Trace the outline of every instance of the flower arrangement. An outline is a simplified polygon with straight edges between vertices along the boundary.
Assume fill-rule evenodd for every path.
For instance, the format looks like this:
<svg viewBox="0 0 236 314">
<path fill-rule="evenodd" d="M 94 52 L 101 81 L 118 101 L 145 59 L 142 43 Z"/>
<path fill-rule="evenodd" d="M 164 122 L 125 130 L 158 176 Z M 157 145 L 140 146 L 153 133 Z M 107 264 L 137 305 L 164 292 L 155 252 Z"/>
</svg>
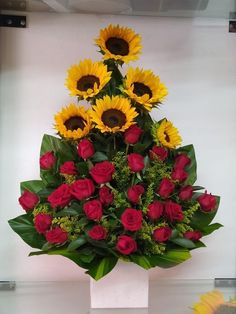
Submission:
<svg viewBox="0 0 236 314">
<path fill-rule="evenodd" d="M 191 250 L 203 246 L 202 238 L 222 226 L 217 223 L 211 224 L 219 205 L 219 197 L 202 191 L 204 187 L 194 186 L 196 179 L 196 161 L 193 145 L 180 147 L 181 138 L 177 128 L 169 120 L 153 121 L 150 115 L 151 110 L 160 106 L 167 94 L 167 88 L 152 71 L 129 67 L 123 76 L 121 69 L 123 64 L 137 59 L 141 49 L 141 38 L 132 29 L 110 25 L 101 31 L 96 43 L 104 57 L 102 62 L 94 62 L 88 58 L 69 68 L 66 84 L 71 96 L 77 97 L 78 101 L 85 100 L 92 106 L 87 110 L 84 106 L 71 103 L 55 115 L 55 128 L 59 137 L 44 134 L 40 154 L 40 180 L 22 182 L 19 202 L 26 213 L 9 221 L 11 228 L 30 246 L 40 250 L 29 255 L 61 255 L 70 259 L 85 270 L 92 277 L 97 280 L 101 278 L 112 270 L 119 259 L 135 263 L 146 269 L 157 266 L 166 268 L 174 266 L 189 259 Z"/>
</svg>

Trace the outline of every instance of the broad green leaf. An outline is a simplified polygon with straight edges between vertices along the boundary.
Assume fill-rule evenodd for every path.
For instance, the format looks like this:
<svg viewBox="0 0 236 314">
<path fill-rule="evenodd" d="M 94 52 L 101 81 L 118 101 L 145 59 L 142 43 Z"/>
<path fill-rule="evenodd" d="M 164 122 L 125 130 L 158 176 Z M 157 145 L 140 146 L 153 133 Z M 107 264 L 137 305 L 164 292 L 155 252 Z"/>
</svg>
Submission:
<svg viewBox="0 0 236 314">
<path fill-rule="evenodd" d="M 53 247 L 53 244 L 52 244 L 48 242 L 46 242 L 41 249 L 43 251 L 47 251 Z"/>
<path fill-rule="evenodd" d="M 213 224 L 212 224 L 203 228 L 202 231 L 204 234 L 204 235 L 208 235 L 215 231 L 216 230 L 222 227 L 223 227 L 223 225 L 219 223 L 215 223 Z"/>
<path fill-rule="evenodd" d="M 94 162 L 99 162 L 103 161 L 108 160 L 108 159 L 107 155 L 102 152 L 98 151 L 92 156 L 91 160 Z"/>
<path fill-rule="evenodd" d="M 149 257 L 142 256 L 134 254 L 130 256 L 131 261 L 132 261 L 136 264 L 142 267 L 143 268 L 148 270 L 148 269 L 152 268 L 152 264 L 150 262 Z"/>
<path fill-rule="evenodd" d="M 27 181 L 21 182 L 20 186 L 21 192 L 21 194 L 24 190 L 28 190 L 34 193 L 38 193 L 41 190 L 45 188 L 45 187 L 42 180 L 30 180 L 32 181 Z"/>
<path fill-rule="evenodd" d="M 11 227 L 24 241 L 25 242 L 32 247 L 35 248 L 41 249 L 46 242 L 45 237 L 37 233 L 34 226 L 33 219 L 32 217 L 26 214 L 24 214 L 8 221 L 8 222 Z"/>
<path fill-rule="evenodd" d="M 100 279 L 110 272 L 115 266 L 118 260 L 119 259 L 114 256 L 108 256 L 101 259 L 97 259 L 97 258 L 93 261 L 89 267 L 89 270 L 85 273 L 87 273 L 96 280 L 98 280 Z"/>
<path fill-rule="evenodd" d="M 63 210 L 59 211 L 55 214 L 55 217 L 70 216 L 78 216 L 78 212 L 74 209 L 70 207 L 66 207 L 68 208 L 64 208 Z"/>
<path fill-rule="evenodd" d="M 78 172 L 80 176 L 87 176 L 89 173 L 89 168 L 87 162 L 79 162 L 77 163 L 76 164 L 76 165 Z"/>
<path fill-rule="evenodd" d="M 48 199 L 46 198 L 55 190 L 52 188 L 47 188 L 40 190 L 37 194 L 40 198 L 44 198 Z"/>
<path fill-rule="evenodd" d="M 167 252 L 162 255 L 155 255 L 148 257 L 152 266 L 153 267 L 158 266 L 164 268 L 169 268 L 177 265 L 189 259 L 191 256 L 190 252 L 187 250 L 182 249 L 178 250 L 172 250 Z"/>
<path fill-rule="evenodd" d="M 196 248 L 195 247 L 194 241 L 193 243 L 191 240 L 183 238 L 173 238 L 175 239 L 171 239 L 171 243 L 172 242 L 182 247 L 190 249 Z"/>
<path fill-rule="evenodd" d="M 195 248 L 194 249 L 203 247 L 207 247 L 206 246 L 203 242 L 199 241 L 196 241 L 195 244 Z"/>
<path fill-rule="evenodd" d="M 70 252 L 75 250 L 86 243 L 87 242 L 85 237 L 81 237 L 83 236 L 80 237 L 77 239 L 71 242 L 68 246 L 67 250 L 70 251 Z"/>
<path fill-rule="evenodd" d="M 62 182 L 62 177 L 61 177 L 57 174 L 55 174 L 48 170 L 40 170 L 40 176 L 42 180 L 44 185 L 47 187 L 58 187 Z"/>
</svg>

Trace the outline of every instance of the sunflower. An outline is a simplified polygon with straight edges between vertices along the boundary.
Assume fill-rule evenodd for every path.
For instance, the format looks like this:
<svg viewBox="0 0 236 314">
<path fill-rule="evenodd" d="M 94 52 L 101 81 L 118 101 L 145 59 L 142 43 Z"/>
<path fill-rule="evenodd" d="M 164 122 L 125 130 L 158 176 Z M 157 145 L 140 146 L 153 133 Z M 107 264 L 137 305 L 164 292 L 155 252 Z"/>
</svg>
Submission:
<svg viewBox="0 0 236 314">
<path fill-rule="evenodd" d="M 102 99 L 96 99 L 96 105 L 93 106 L 90 114 L 92 121 L 96 124 L 96 128 L 98 128 L 102 133 L 107 132 L 115 133 L 118 132 L 123 132 L 127 129 L 132 125 L 135 124 L 134 119 L 139 114 L 135 110 L 135 108 L 131 107 L 130 101 L 126 98 L 118 96 L 114 96 L 110 97 L 105 95 Z"/>
<path fill-rule="evenodd" d="M 177 128 L 173 126 L 172 122 L 169 121 L 165 119 L 159 124 L 157 123 L 154 124 L 152 131 L 154 138 L 155 139 L 157 143 L 159 143 L 163 146 L 169 148 L 174 148 L 179 145 L 181 144 L 182 140 Z"/>
<path fill-rule="evenodd" d="M 236 301 L 229 302 L 225 302 L 224 299 L 223 294 L 219 291 L 213 291 L 205 294 L 201 296 L 201 302 L 194 304 L 193 309 L 193 313 L 196 314 L 235 314 L 236 312 Z"/>
<path fill-rule="evenodd" d="M 55 127 L 61 137 L 68 139 L 78 140 L 79 139 L 87 135 L 91 129 L 91 122 L 89 114 L 86 111 L 84 107 L 75 105 L 76 104 L 69 104 L 68 106 L 63 108 L 60 112 L 55 115 Z"/>
<path fill-rule="evenodd" d="M 92 97 L 98 94 L 109 81 L 111 78 L 111 72 L 108 73 L 107 66 L 100 62 L 93 62 L 89 59 L 85 59 L 78 64 L 71 67 L 68 71 L 68 75 L 66 79 L 66 86 L 70 91 L 70 96 L 78 96 L 86 100 L 88 97 Z"/>
<path fill-rule="evenodd" d="M 160 82 L 160 78 L 157 76 L 155 76 L 151 70 L 145 70 L 137 68 L 135 69 L 130 67 L 127 72 L 124 82 L 124 91 L 129 97 L 137 102 L 137 103 L 143 105 L 149 112 L 152 108 L 153 104 L 160 103 L 168 93 L 167 89 L 164 84 Z"/>
<path fill-rule="evenodd" d="M 108 59 L 112 59 L 126 63 L 138 59 L 138 55 L 141 50 L 141 39 L 140 35 L 136 34 L 131 28 L 123 27 L 118 26 L 120 25 L 110 25 L 106 28 L 100 30 L 100 34 L 99 38 L 95 39 L 96 44 L 99 46 L 103 54 L 103 58 L 106 60 Z"/>
</svg>

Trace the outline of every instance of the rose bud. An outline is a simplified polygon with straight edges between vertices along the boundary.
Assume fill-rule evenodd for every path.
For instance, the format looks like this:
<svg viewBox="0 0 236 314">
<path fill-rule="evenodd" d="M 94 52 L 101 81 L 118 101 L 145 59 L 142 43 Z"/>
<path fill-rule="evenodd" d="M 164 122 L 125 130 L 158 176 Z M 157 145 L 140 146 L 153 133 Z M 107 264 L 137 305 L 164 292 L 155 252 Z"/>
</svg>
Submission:
<svg viewBox="0 0 236 314">
<path fill-rule="evenodd" d="M 93 156 L 94 154 L 94 147 L 92 143 L 88 140 L 86 139 L 82 139 L 78 145 L 78 154 L 81 158 L 85 160 Z"/>
<path fill-rule="evenodd" d="M 76 175 L 77 171 L 75 164 L 73 161 L 68 161 L 64 163 L 60 166 L 60 174 L 72 175 Z"/>
<path fill-rule="evenodd" d="M 162 215 L 164 210 L 164 206 L 161 202 L 157 201 L 154 201 L 154 202 L 148 205 L 148 209 L 147 216 L 152 220 L 158 220 Z"/>
<path fill-rule="evenodd" d="M 169 197 L 170 194 L 174 191 L 175 187 L 174 183 L 168 179 L 167 178 L 163 178 L 161 182 L 157 191 L 157 192 L 161 197 L 165 198 Z"/>
<path fill-rule="evenodd" d="M 193 193 L 193 189 L 191 185 L 187 185 L 187 186 L 182 187 L 179 193 L 179 198 L 184 201 L 191 200 Z"/>
<path fill-rule="evenodd" d="M 136 153 L 133 153 L 129 154 L 127 158 L 128 160 L 128 165 L 131 171 L 135 172 L 139 172 L 144 169 L 145 164 L 144 166 L 144 157 L 141 155 Z"/>
<path fill-rule="evenodd" d="M 40 168 L 44 170 L 48 170 L 52 168 L 56 161 L 56 158 L 53 151 L 51 151 L 46 153 L 40 157 Z"/>
<path fill-rule="evenodd" d="M 143 194 L 145 190 L 143 186 L 141 185 L 135 185 L 129 188 L 127 193 L 129 201 L 130 201 L 135 204 L 138 204 L 140 200 L 141 195 Z"/>
<path fill-rule="evenodd" d="M 165 203 L 165 214 L 167 218 L 170 222 L 178 221 L 179 222 L 183 220 L 184 216 L 181 205 L 178 204 L 171 201 L 169 201 Z"/>
<path fill-rule="evenodd" d="M 98 240 L 103 240 L 105 239 L 107 235 L 107 231 L 106 230 L 103 226 L 99 225 L 95 225 L 97 226 L 93 226 L 92 229 L 89 230 L 88 234 L 91 239 Z"/>
<path fill-rule="evenodd" d="M 61 244 L 67 241 L 68 239 L 68 235 L 66 231 L 59 227 L 55 227 L 55 228 L 46 232 L 46 239 L 49 243 L 54 244 Z"/>
<path fill-rule="evenodd" d="M 171 178 L 174 180 L 180 181 L 181 182 L 186 180 L 188 176 L 188 173 L 181 168 L 177 168 L 175 169 L 174 169 L 171 175 Z"/>
<path fill-rule="evenodd" d="M 106 205 L 110 205 L 113 201 L 113 196 L 114 198 L 112 191 L 108 187 L 104 186 L 99 189 L 99 197 L 102 204 Z"/>
<path fill-rule="evenodd" d="M 101 204 L 100 200 L 92 200 L 87 202 L 83 204 L 83 209 L 85 213 L 85 214 L 89 220 L 100 220 L 102 218 L 103 212 L 102 204 Z"/>
<path fill-rule="evenodd" d="M 90 171 L 90 174 L 94 180 L 97 184 L 101 184 L 109 182 L 112 180 L 112 176 L 115 171 L 115 167 L 114 166 L 111 162 L 107 161 L 97 163 Z"/>
<path fill-rule="evenodd" d="M 153 233 L 153 237 L 155 241 L 160 242 L 164 242 L 168 240 L 171 236 L 172 232 L 171 228 L 167 227 L 162 227 L 155 229 Z"/>
<path fill-rule="evenodd" d="M 121 254 L 128 255 L 137 251 L 137 244 L 135 240 L 129 236 L 125 235 L 122 235 L 118 237 L 118 240 L 116 246 L 117 252 L 118 250 Z"/>
<path fill-rule="evenodd" d="M 157 158 L 163 161 L 168 157 L 168 153 L 167 149 L 163 148 L 165 147 L 157 146 L 156 145 L 151 148 L 153 149 L 149 151 L 149 155 L 151 160 L 155 160 Z"/>
<path fill-rule="evenodd" d="M 40 234 L 44 234 L 50 227 L 52 223 L 52 216 L 48 214 L 42 213 L 40 213 L 36 215 L 34 219 L 34 224 L 36 231 Z"/>
<path fill-rule="evenodd" d="M 121 221 L 123 226 L 126 230 L 133 231 L 137 231 L 141 229 L 142 225 L 142 212 L 143 211 L 130 208 L 126 208 L 124 212 L 122 213 L 121 217 Z"/>
<path fill-rule="evenodd" d="M 140 137 L 143 132 L 143 130 L 136 125 L 133 125 L 131 126 L 125 131 L 124 136 L 125 142 L 129 144 L 133 144 L 133 145 L 137 143 L 138 142 Z"/>
<path fill-rule="evenodd" d="M 183 154 L 180 154 L 176 157 L 174 167 L 176 170 L 177 168 L 184 169 L 189 163 L 190 165 L 191 160 L 186 154 L 182 153 Z"/>
<path fill-rule="evenodd" d="M 205 193 L 198 197 L 197 200 L 199 202 L 202 211 L 207 212 L 213 211 L 216 207 L 216 197 L 210 194 L 206 194 L 208 193 L 206 191 Z"/>
<path fill-rule="evenodd" d="M 71 192 L 70 190 L 70 186 L 66 184 L 62 184 L 48 196 L 48 201 L 50 204 L 52 208 L 58 207 L 63 208 L 69 204 L 72 198 Z"/>
<path fill-rule="evenodd" d="M 71 193 L 76 199 L 81 200 L 88 198 L 94 193 L 95 189 L 95 187 L 93 181 L 90 179 L 80 179 L 76 181 L 71 185 Z"/>
<path fill-rule="evenodd" d="M 25 190 L 21 196 L 20 196 L 18 200 L 23 209 L 27 212 L 31 210 L 36 206 L 39 201 L 39 197 L 34 193 L 31 192 L 27 190 Z"/>
<path fill-rule="evenodd" d="M 188 231 L 184 233 L 184 238 L 188 239 L 192 241 L 197 241 L 202 237 L 202 233 L 200 231 L 194 230 L 196 231 Z"/>
</svg>

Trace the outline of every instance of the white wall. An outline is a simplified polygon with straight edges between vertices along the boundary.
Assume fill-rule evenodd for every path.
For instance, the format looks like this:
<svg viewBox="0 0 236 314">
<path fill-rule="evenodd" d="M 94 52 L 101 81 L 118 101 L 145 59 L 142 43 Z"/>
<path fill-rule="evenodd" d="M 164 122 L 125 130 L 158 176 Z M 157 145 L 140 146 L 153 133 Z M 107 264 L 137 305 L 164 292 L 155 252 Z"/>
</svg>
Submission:
<svg viewBox="0 0 236 314">
<path fill-rule="evenodd" d="M 143 36 L 143 55 L 134 65 L 152 69 L 159 74 L 169 89 L 169 96 L 165 104 L 154 116 L 158 119 L 166 115 L 179 128 L 185 144 L 194 143 L 196 149 L 198 164 L 198 184 L 207 187 L 208 191 L 222 196 L 221 205 L 216 220 L 225 226 L 213 235 L 204 239 L 208 247 L 192 252 L 193 258 L 178 267 L 168 270 L 155 269 L 151 271 L 152 278 L 166 277 L 183 278 L 199 278 L 232 277 L 236 276 L 235 185 L 236 169 L 235 165 L 236 145 L 236 126 L 235 122 L 236 112 L 236 63 L 235 59 L 236 43 L 236 35 L 227 33 L 227 21 L 217 20 L 201 20 L 135 17 L 80 15 L 38 14 L 28 14 L 29 25 L 27 29 L 2 28 L 0 41 L 1 47 L 0 61 L 1 65 L 0 99 L 1 105 L 1 155 L 0 178 L 1 182 L 0 195 L 0 280 L 75 280 L 87 278 L 79 268 L 71 262 L 61 257 L 44 256 L 27 258 L 28 253 L 32 250 L 19 237 L 10 230 L 6 220 L 23 213 L 17 201 L 19 194 L 19 182 L 37 178 L 39 173 L 38 158 L 41 139 L 44 133 L 54 134 L 53 126 L 53 116 L 62 106 L 72 101 L 64 85 L 67 68 L 81 59 L 88 57 L 99 60 L 100 56 L 96 51 L 93 41 L 100 29 L 110 23 L 119 23 L 133 28 Z"/>
</svg>

